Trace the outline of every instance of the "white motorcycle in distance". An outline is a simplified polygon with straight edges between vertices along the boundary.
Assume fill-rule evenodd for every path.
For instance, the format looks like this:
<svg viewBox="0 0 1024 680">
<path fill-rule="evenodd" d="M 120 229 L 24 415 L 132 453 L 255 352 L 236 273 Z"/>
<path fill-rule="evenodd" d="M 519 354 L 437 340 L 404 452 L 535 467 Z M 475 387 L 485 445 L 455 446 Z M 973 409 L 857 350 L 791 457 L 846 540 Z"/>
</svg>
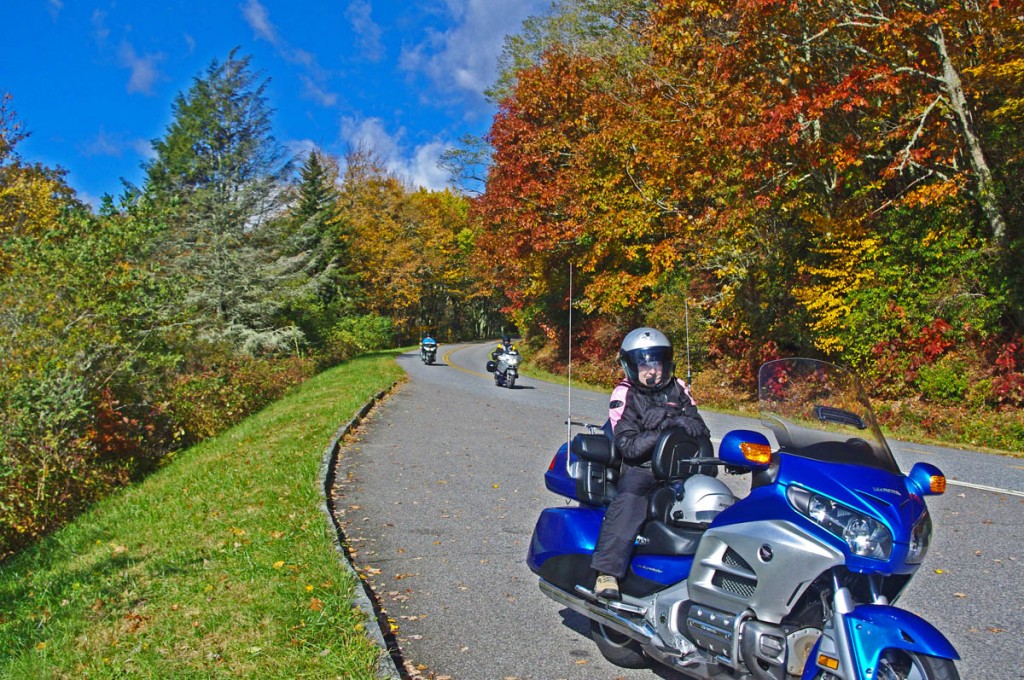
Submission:
<svg viewBox="0 0 1024 680">
<path fill-rule="evenodd" d="M 488 368 L 493 374 L 496 386 L 503 386 L 510 389 L 513 388 L 518 377 L 518 367 L 521 360 L 521 354 L 513 347 L 504 350 L 494 361 L 488 362 Z"/>
</svg>

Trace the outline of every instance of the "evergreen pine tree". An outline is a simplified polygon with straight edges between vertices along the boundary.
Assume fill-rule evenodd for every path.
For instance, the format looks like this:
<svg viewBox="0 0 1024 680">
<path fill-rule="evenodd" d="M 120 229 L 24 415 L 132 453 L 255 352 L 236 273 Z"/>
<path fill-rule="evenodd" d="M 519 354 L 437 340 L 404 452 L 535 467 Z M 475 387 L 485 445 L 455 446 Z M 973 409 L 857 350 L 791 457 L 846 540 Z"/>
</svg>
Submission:
<svg viewBox="0 0 1024 680">
<path fill-rule="evenodd" d="M 224 62 L 213 61 L 202 77 L 197 77 L 189 91 L 176 97 L 172 120 L 163 139 L 153 141 L 157 156 L 146 165 L 145 194 L 153 207 L 168 224 L 170 232 L 168 260 L 171 270 L 190 277 L 188 302 L 195 307 L 200 327 L 211 339 L 227 339 L 251 352 L 291 347 L 295 344 L 294 329 L 275 327 L 275 297 L 271 293 L 279 282 L 274 253 L 261 240 L 271 219 L 282 212 L 283 189 L 290 166 L 282 149 L 271 133 L 271 110 L 265 96 L 268 80 L 260 81 L 250 67 L 250 57 L 240 57 L 235 49 Z"/>
</svg>

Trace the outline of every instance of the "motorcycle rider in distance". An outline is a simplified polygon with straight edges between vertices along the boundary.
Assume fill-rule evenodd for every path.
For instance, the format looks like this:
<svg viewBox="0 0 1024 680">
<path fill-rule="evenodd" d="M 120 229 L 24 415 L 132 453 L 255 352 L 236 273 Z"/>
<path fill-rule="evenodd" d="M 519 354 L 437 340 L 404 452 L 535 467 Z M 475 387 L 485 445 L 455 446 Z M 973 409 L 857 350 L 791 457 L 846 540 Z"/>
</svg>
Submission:
<svg viewBox="0 0 1024 680">
<path fill-rule="evenodd" d="M 614 389 L 610 398 L 609 417 L 615 447 L 623 461 L 617 494 L 611 501 L 603 521 L 591 564 L 598 575 L 594 591 L 597 596 L 612 599 L 620 598 L 618 580 L 624 577 L 632 555 L 634 541 L 647 513 L 647 497 L 657 483 L 651 469 L 651 460 L 655 446 L 664 430 L 678 427 L 694 438 L 708 437 L 711 433 L 698 412 L 688 384 L 674 376 L 673 348 L 667 337 L 655 328 L 640 327 L 627 334 L 620 347 L 619 358 L 625 377 Z"/>
<path fill-rule="evenodd" d="M 500 355 L 514 350 L 515 348 L 509 335 L 503 335 L 501 343 L 492 351 L 491 356 L 492 360 L 496 360 Z"/>
<path fill-rule="evenodd" d="M 421 339 L 421 358 L 423 358 L 428 348 L 431 347 L 436 350 L 438 344 L 436 340 L 428 333 Z"/>
</svg>

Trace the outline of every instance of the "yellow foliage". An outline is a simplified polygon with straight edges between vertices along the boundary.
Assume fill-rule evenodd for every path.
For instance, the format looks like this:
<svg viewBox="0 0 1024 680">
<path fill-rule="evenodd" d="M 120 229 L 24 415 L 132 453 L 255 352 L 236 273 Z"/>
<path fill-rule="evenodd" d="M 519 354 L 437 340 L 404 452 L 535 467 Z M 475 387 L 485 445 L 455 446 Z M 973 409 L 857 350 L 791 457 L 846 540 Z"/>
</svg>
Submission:
<svg viewBox="0 0 1024 680">
<path fill-rule="evenodd" d="M 848 301 L 850 291 L 856 290 L 873 276 L 863 264 L 874 258 L 879 253 L 880 239 L 872 235 L 853 233 L 823 234 L 820 244 L 815 250 L 818 261 L 827 262 L 828 266 L 802 263 L 798 271 L 809 279 L 806 285 L 794 287 L 793 292 L 795 298 L 810 314 L 814 320 L 811 325 L 815 333 L 815 346 L 825 353 L 832 354 L 845 349 L 836 331 L 843 328 L 844 321 L 851 311 Z"/>
</svg>

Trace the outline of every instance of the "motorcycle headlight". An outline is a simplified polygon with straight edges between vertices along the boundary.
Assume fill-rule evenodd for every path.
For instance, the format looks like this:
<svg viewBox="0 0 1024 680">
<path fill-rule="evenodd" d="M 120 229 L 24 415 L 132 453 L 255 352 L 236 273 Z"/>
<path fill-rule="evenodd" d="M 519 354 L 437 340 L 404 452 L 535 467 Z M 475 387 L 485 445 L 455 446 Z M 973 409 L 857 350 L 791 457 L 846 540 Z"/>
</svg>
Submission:
<svg viewBox="0 0 1024 680">
<path fill-rule="evenodd" d="M 907 558 L 907 562 L 911 564 L 920 564 L 924 559 L 928 551 L 929 546 L 932 533 L 932 523 L 929 512 L 926 509 L 922 516 L 915 525 L 912 531 L 911 539 Z"/>
<path fill-rule="evenodd" d="M 881 560 L 886 560 L 890 557 L 892 549 L 892 535 L 883 524 L 844 505 L 819 495 L 791 486 L 788 493 L 790 504 L 798 511 L 826 530 L 845 541 L 853 553 L 858 556 Z"/>
</svg>

